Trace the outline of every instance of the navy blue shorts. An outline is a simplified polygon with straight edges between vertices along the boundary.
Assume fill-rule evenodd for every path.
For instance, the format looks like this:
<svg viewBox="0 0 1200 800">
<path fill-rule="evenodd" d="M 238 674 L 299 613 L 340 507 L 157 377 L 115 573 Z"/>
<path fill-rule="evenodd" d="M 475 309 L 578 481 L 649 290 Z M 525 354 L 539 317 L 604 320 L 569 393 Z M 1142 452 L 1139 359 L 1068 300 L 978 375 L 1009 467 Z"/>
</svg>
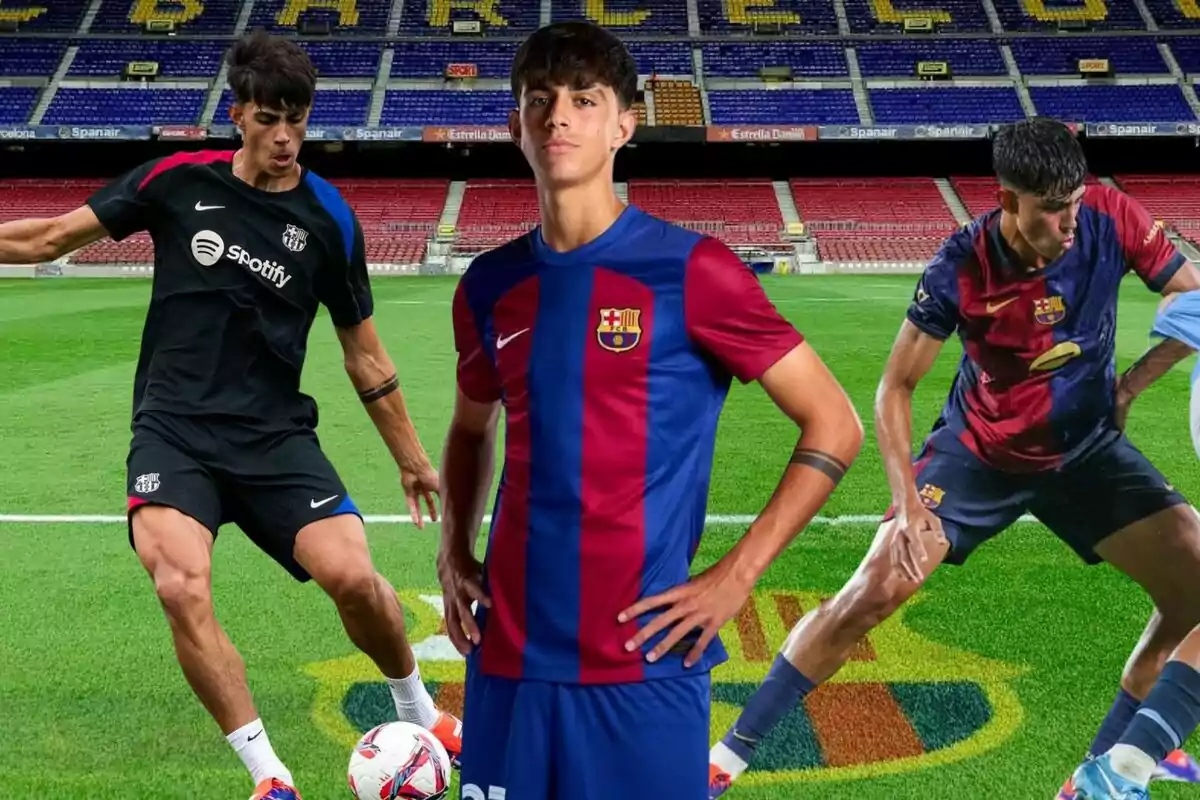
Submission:
<svg viewBox="0 0 1200 800">
<path fill-rule="evenodd" d="M 583 685 L 514 680 L 481 674 L 474 654 L 468 658 L 463 721 L 462 800 L 614 800 L 707 800 L 711 678 L 708 674 L 627 684 Z"/>
<path fill-rule="evenodd" d="M 939 516 L 951 547 L 945 563 L 962 564 L 977 547 L 1029 512 L 1090 565 L 1100 561 L 1093 548 L 1104 538 L 1133 523 L 1169 507 L 1188 502 L 1124 435 L 1113 432 L 1089 451 L 1058 470 L 1029 474 L 1004 473 L 982 462 L 957 439 L 944 434 L 928 439 L 914 464 L 916 485 L 924 503 Z M 893 518 L 894 510 L 887 511 L 885 521 Z"/>
</svg>

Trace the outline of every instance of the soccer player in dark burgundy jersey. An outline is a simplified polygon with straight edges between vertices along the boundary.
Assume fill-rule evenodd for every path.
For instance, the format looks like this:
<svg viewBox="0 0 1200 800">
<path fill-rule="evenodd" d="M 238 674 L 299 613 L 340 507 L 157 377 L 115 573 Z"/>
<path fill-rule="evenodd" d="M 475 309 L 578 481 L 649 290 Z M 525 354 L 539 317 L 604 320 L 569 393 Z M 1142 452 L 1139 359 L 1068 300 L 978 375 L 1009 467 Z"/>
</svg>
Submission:
<svg viewBox="0 0 1200 800">
<path fill-rule="evenodd" d="M 439 563 L 449 636 L 467 659 L 462 778 L 464 799 L 659 798 L 706 798 L 711 668 L 726 658 L 716 632 L 740 609 L 761 573 L 822 505 L 861 446 L 861 423 L 844 392 L 813 350 L 769 302 L 753 272 L 722 244 L 624 205 L 613 190 L 613 157 L 634 133 L 637 68 L 622 42 L 598 25 L 574 22 L 550 25 L 533 34 L 519 49 L 512 70 L 511 131 L 535 174 L 542 224 L 533 232 L 476 259 L 460 282 L 452 308 L 458 360 L 456 407 L 443 461 L 444 523 Z M 689 582 L 689 566 L 702 534 L 718 417 L 732 378 L 758 382 L 803 433 L 772 502 L 729 553 Z M 496 421 L 502 408 L 506 418 L 505 458 L 484 565 L 475 560 L 474 545 L 490 482 Z"/>
<path fill-rule="evenodd" d="M 214 616 L 210 585 L 211 553 L 219 526 L 231 521 L 299 581 L 313 580 L 333 598 L 349 637 L 387 676 L 400 718 L 431 728 L 453 754 L 459 750 L 459 721 L 437 710 L 419 677 L 395 591 L 373 568 L 360 514 L 317 441 L 317 405 L 299 390 L 308 336 L 320 304 L 329 310 L 350 379 L 396 461 L 413 520 L 422 524 L 422 499 L 433 516 L 440 481 L 408 416 L 392 363 L 376 332 L 362 230 L 337 189 L 296 162 L 315 89 L 315 70 L 302 48 L 288 40 L 255 32 L 234 45 L 229 55 L 229 84 L 236 97 L 231 116 L 243 135 L 240 150 L 181 153 L 145 164 L 95 194 L 84 207 L 60 217 L 0 225 L 0 261 L 26 263 L 52 259 L 106 236 L 121 239 L 138 230 L 149 230 L 155 245 L 154 280 L 135 381 L 128 483 L 130 540 L 152 580 L 170 625 L 183 674 L 253 776 L 256 798 L 296 798 L 292 777 L 269 743 L 248 688 L 242 660 Z"/>
<path fill-rule="evenodd" d="M 893 502 L 864 561 L 842 590 L 794 626 L 766 680 L 712 754 L 715 796 L 746 768 L 761 738 L 811 690 L 838 671 L 858 641 L 914 594 L 939 563 L 962 564 L 975 548 L 1030 512 L 1088 563 L 1106 560 L 1142 585 L 1158 608 L 1126 666 L 1119 696 L 1090 750 L 1101 753 L 1115 740 L 1157 678 L 1160 665 L 1200 617 L 1200 525 L 1191 506 L 1121 432 L 1128 404 L 1152 379 L 1144 360 L 1117 378 L 1114 349 L 1118 290 L 1122 277 L 1131 270 L 1154 292 L 1200 289 L 1200 276 L 1135 200 L 1105 185 L 1086 185 L 1087 166 L 1079 143 L 1065 124 L 1038 117 L 1003 128 L 994 140 L 993 165 L 1000 183 L 1000 206 L 951 235 L 923 273 L 885 369 L 876 398 L 876 427 Z M 965 351 L 943 410 L 914 463 L 911 446 L 911 397 L 947 339 L 957 333 Z"/>
</svg>

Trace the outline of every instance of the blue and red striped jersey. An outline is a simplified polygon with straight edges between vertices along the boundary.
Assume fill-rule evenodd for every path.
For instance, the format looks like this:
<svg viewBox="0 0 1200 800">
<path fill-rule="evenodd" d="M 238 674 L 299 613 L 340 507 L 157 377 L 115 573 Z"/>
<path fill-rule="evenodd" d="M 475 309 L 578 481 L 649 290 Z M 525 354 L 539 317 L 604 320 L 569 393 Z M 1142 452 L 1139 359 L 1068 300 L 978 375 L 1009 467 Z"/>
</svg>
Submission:
<svg viewBox="0 0 1200 800">
<path fill-rule="evenodd" d="M 568 253 L 547 247 L 538 230 L 477 258 L 464 275 L 455 294 L 453 313 L 460 391 L 477 402 L 503 402 L 506 420 L 504 466 L 498 488 L 485 561 L 485 577 L 493 608 L 480 610 L 482 671 L 490 675 L 571 683 L 623 683 L 703 671 L 726 660 L 723 644 L 714 640 L 701 663 L 685 671 L 682 651 L 648 664 L 643 655 L 663 636 L 659 635 L 640 652 L 626 653 L 624 644 L 652 615 L 619 625 L 617 613 L 637 601 L 685 582 L 704 527 L 717 424 L 732 378 L 754 381 L 803 338 L 773 307 L 753 272 L 722 244 L 628 207 L 602 236 Z"/>
<path fill-rule="evenodd" d="M 1085 190 L 1073 246 L 1041 270 L 1022 270 L 1000 233 L 1000 210 L 987 213 L 948 238 L 922 275 L 907 315 L 911 322 L 928 334 L 944 340 L 957 331 L 964 351 L 949 397 L 935 426 L 931 444 L 936 448 L 939 437 L 956 437 L 985 462 L 1005 471 L 1025 473 L 1056 469 L 1087 452 L 1090 446 L 1112 431 L 1115 394 L 1115 338 L 1118 290 L 1123 276 L 1132 269 L 1151 290 L 1160 291 L 1185 261 L 1154 219 L 1132 198 L 1105 185 L 1091 185 Z"/>
</svg>

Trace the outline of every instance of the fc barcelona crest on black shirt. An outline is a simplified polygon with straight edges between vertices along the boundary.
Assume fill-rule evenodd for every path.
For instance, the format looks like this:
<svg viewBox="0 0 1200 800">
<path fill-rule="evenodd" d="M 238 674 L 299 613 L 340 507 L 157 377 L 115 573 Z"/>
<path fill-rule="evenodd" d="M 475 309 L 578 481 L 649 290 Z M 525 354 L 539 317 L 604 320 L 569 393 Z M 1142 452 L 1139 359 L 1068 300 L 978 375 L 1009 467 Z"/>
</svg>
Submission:
<svg viewBox="0 0 1200 800">
<path fill-rule="evenodd" d="M 598 341 L 602 347 L 613 352 L 624 352 L 632 349 L 639 343 L 642 331 L 640 324 L 640 309 L 626 308 L 622 309 L 612 308 L 602 308 L 600 312 L 600 323 L 597 328 Z"/>
<path fill-rule="evenodd" d="M 283 245 L 293 252 L 300 252 L 306 247 L 307 231 L 292 224 L 288 224 L 282 238 Z"/>
</svg>

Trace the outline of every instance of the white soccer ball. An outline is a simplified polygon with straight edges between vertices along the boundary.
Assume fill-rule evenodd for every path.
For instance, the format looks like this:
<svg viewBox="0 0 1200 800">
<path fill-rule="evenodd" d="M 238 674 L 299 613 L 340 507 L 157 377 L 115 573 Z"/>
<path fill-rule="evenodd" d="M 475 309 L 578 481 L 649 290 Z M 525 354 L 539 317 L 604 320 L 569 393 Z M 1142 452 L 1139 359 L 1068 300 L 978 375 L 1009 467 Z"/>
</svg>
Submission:
<svg viewBox="0 0 1200 800">
<path fill-rule="evenodd" d="M 437 800 L 446 796 L 449 789 L 451 761 L 443 745 L 433 734 L 418 725 L 398 721 L 385 723 L 370 730 L 360 739 L 351 755 L 348 770 L 348 780 L 353 796 L 359 800 Z"/>
</svg>

